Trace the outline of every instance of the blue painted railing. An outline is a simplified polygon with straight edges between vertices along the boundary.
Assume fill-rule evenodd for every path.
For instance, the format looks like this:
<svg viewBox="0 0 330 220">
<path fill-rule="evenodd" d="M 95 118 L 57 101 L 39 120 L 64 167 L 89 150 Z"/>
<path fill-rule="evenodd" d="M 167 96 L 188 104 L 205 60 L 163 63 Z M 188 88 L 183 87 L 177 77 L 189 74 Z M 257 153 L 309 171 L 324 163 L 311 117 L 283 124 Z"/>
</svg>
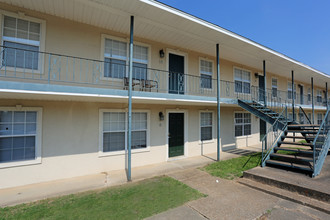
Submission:
<svg viewBox="0 0 330 220">
<path fill-rule="evenodd" d="M 45 84 L 53 84 L 67 86 L 74 86 L 111 89 L 123 90 L 127 90 L 128 86 L 127 73 L 128 75 L 128 67 L 124 61 L 117 63 L 53 53 L 42 52 L 10 47 L 0 46 L 1 50 L 0 78 L 7 81 L 29 82 Z M 217 80 L 213 78 L 205 76 L 199 76 L 199 73 L 193 74 L 185 74 L 150 68 L 146 68 L 142 65 L 136 62 L 134 69 L 133 90 L 145 92 L 162 93 L 211 97 L 217 97 Z M 261 90 L 257 87 L 250 84 L 242 84 L 242 82 L 233 82 L 220 80 L 220 94 L 221 98 L 252 100 L 259 100 Z M 276 90 L 276 92 L 267 89 L 267 102 L 270 107 L 276 108 L 280 104 L 289 105 L 288 92 Z"/>
<path fill-rule="evenodd" d="M 328 153 L 328 152 L 330 145 L 330 117 L 329 113 L 330 111 L 330 107 L 329 107 L 322 122 L 313 142 L 313 177 L 318 176 L 321 171 L 324 161 Z"/>
<path fill-rule="evenodd" d="M 278 142 L 284 134 L 288 124 L 288 109 L 286 105 L 279 115 L 276 120 L 268 129 L 265 135 L 261 140 L 262 144 L 262 157 L 261 166 L 264 167 L 266 162 L 270 157 L 270 155 L 274 152 L 274 148 L 277 147 Z M 280 129 L 279 124 L 280 119 L 282 124 L 284 124 L 284 128 Z"/>
</svg>

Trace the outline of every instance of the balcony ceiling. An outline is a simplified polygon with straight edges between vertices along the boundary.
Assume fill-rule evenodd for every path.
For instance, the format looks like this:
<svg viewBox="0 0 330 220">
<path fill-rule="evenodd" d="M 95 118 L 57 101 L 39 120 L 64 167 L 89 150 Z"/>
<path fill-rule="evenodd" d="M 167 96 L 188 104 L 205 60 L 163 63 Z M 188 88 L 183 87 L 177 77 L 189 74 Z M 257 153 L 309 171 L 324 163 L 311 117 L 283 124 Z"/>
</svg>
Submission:
<svg viewBox="0 0 330 220">
<path fill-rule="evenodd" d="M 304 83 L 310 84 L 310 77 L 314 77 L 314 82 L 316 86 L 325 87 L 325 82 L 330 82 L 330 76 L 259 44 L 215 25 L 155 1 L 144 0 L 57 0 L 0 0 L 2 2 L 32 10 L 99 27 L 111 30 L 125 34 L 129 37 L 129 29 L 130 15 L 134 15 L 135 19 L 134 36 L 141 38 L 148 39 L 170 45 L 172 45 L 178 49 L 197 51 L 210 56 L 215 56 L 215 44 L 220 43 L 220 58 L 229 60 L 258 69 L 262 70 L 262 61 L 266 59 L 267 67 L 267 72 L 274 73 L 290 78 L 291 74 L 291 70 L 295 70 L 295 79 Z"/>
</svg>

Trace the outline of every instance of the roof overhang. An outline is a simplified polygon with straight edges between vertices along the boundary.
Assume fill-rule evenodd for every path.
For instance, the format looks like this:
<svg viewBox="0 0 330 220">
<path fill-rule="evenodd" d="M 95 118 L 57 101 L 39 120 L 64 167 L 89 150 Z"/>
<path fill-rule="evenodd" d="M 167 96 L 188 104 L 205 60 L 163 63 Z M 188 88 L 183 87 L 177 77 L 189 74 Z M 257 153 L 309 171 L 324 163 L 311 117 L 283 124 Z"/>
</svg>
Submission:
<svg viewBox="0 0 330 220">
<path fill-rule="evenodd" d="M 266 60 L 267 72 L 273 73 L 290 79 L 292 69 L 295 73 L 295 80 L 308 84 L 310 83 L 310 77 L 314 77 L 314 83 L 316 86 L 323 87 L 325 82 L 330 82 L 330 76 L 324 73 L 280 53 L 218 26 L 156 1 L 150 0 L 61 0 L 54 1 L 52 0 L 31 0 L 27 1 L 15 0 L 0 0 L 2 2 L 32 10 L 99 27 L 112 30 L 123 34 L 129 36 L 129 24 L 131 15 L 135 15 L 135 22 L 134 33 L 135 37 L 154 41 L 169 45 L 175 49 L 183 50 L 196 51 L 206 55 L 214 57 L 216 44 L 220 44 L 220 55 L 221 59 L 229 60 L 240 64 L 261 70 L 263 60 Z"/>
</svg>

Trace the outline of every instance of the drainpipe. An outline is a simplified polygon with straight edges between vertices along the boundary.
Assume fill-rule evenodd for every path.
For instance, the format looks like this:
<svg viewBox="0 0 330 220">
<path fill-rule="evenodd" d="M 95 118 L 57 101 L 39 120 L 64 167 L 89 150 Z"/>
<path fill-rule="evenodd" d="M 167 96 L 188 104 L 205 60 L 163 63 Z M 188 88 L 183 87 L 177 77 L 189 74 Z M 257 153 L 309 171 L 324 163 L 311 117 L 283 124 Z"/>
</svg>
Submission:
<svg viewBox="0 0 330 220">
<path fill-rule="evenodd" d="M 131 149 L 132 129 L 132 82 L 133 62 L 133 42 L 134 22 L 134 16 L 131 16 L 130 23 L 130 35 L 129 54 L 129 81 L 128 98 L 129 96 L 128 105 L 128 165 L 127 180 L 130 181 L 131 181 Z"/>
<path fill-rule="evenodd" d="M 292 113 L 293 121 L 295 121 L 295 107 L 294 109 L 295 105 L 295 98 L 294 83 L 294 72 L 292 69 Z"/>
<path fill-rule="evenodd" d="M 217 69 L 217 161 L 220 161 L 220 69 L 219 52 L 219 44 L 216 44 L 216 51 Z"/>
<path fill-rule="evenodd" d="M 311 77 L 311 88 L 312 102 L 312 121 L 314 125 L 314 88 L 313 81 L 313 77 Z"/>
</svg>

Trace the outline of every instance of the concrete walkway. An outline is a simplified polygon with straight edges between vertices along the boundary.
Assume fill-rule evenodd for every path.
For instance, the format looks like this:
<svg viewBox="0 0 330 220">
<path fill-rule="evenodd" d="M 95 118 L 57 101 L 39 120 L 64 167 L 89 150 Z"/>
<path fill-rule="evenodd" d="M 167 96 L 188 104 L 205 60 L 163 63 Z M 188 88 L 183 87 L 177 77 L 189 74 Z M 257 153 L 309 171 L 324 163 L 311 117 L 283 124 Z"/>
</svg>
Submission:
<svg viewBox="0 0 330 220">
<path fill-rule="evenodd" d="M 171 220 L 187 218 L 191 219 L 277 219 L 330 219 L 330 215 L 308 207 L 273 196 L 240 184 L 233 180 L 226 180 L 217 178 L 197 169 L 191 169 L 169 174 L 172 177 L 209 196 L 193 201 L 189 202 L 183 206 L 172 209 L 160 214 L 150 217 L 149 220 L 158 219 L 171 219 Z"/>
<path fill-rule="evenodd" d="M 127 182 L 126 171 L 113 171 L 111 172 L 107 172 L 91 175 L 55 181 L 33 184 L 25 186 L 5 189 L 0 189 L 0 207 L 9 206 L 43 199 L 58 196 L 64 195 L 96 189 L 117 185 L 125 184 Z M 191 168 L 201 167 L 213 162 L 216 160 L 216 154 L 211 154 L 209 155 L 187 158 L 146 166 L 134 168 L 132 170 L 132 180 L 137 181 L 155 176 L 164 175 L 174 172 Z M 221 152 L 221 160 L 224 160 L 236 157 L 257 151 L 257 148 L 243 148 L 241 149 L 236 149 L 225 152 Z"/>
</svg>

